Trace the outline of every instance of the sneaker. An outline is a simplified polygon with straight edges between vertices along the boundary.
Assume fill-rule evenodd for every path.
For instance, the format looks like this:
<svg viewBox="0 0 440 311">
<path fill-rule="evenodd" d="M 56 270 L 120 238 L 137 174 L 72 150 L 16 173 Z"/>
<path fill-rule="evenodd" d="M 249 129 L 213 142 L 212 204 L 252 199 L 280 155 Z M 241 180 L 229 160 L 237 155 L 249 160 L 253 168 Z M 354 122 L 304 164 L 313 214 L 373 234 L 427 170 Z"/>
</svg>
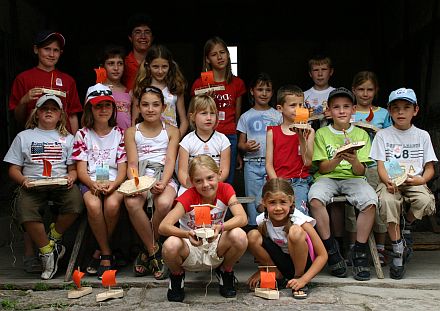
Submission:
<svg viewBox="0 0 440 311">
<path fill-rule="evenodd" d="M 55 227 L 55 223 L 51 223 L 49 231 L 47 235 L 48 235 L 48 239 L 54 241 L 55 244 L 61 244 L 62 242 L 62 236 L 61 238 L 57 238 L 52 235 L 51 230 L 51 229 Z"/>
<path fill-rule="evenodd" d="M 48 280 L 52 278 L 55 274 L 57 271 L 58 265 L 58 261 L 63 257 L 65 252 L 65 248 L 64 246 L 56 243 L 51 253 L 45 254 L 40 254 L 40 256 L 42 263 L 43 267 L 43 271 L 40 277 L 44 280 Z"/>
<path fill-rule="evenodd" d="M 41 273 L 42 271 L 42 263 L 40 258 L 38 257 L 40 256 L 25 256 L 23 259 L 24 270 L 28 273 Z"/>
<path fill-rule="evenodd" d="M 236 279 L 233 271 L 229 272 L 225 272 L 220 270 L 220 268 L 218 268 L 214 271 L 216 272 L 216 276 L 219 282 L 219 290 L 221 295 L 226 298 L 232 298 L 236 296 L 236 292 L 235 285 L 237 281 L 237 279 Z"/>
<path fill-rule="evenodd" d="M 395 266 L 391 260 L 390 267 L 390 278 L 398 280 L 402 279 L 406 271 L 405 267 L 405 263 L 401 266 Z"/>
<path fill-rule="evenodd" d="M 185 296 L 184 289 L 184 285 L 185 273 L 184 273 L 180 275 L 175 275 L 170 273 L 169 278 L 169 287 L 167 293 L 167 297 L 168 301 L 173 302 L 183 302 Z"/>
</svg>

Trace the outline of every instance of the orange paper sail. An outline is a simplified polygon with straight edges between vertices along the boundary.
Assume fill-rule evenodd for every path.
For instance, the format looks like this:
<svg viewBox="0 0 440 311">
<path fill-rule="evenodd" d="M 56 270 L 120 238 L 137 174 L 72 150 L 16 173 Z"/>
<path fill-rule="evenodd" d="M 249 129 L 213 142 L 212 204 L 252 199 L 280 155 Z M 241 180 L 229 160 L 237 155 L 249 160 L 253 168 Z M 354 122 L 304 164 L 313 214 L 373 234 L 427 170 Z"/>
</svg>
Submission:
<svg viewBox="0 0 440 311">
<path fill-rule="evenodd" d="M 117 270 L 108 270 L 104 272 L 102 276 L 102 285 L 106 287 L 115 286 L 116 284 L 116 279 L 115 277 Z"/>
<path fill-rule="evenodd" d="M 84 272 L 80 272 L 79 270 L 74 270 L 73 275 L 72 273 L 72 278 L 77 287 L 77 288 L 81 288 L 81 280 L 84 275 Z"/>
<path fill-rule="evenodd" d="M 94 69 L 96 74 L 96 83 L 102 83 L 106 81 L 107 77 L 107 73 L 105 69 L 106 68 L 99 67 Z"/>
<path fill-rule="evenodd" d="M 205 71 L 207 72 L 202 72 L 201 75 L 202 84 L 206 86 L 212 84 L 214 84 L 214 78 L 213 71 Z"/>
<path fill-rule="evenodd" d="M 309 110 L 306 108 L 296 108 L 295 113 L 294 123 L 304 123 L 308 121 L 309 115 Z"/>
<path fill-rule="evenodd" d="M 374 117 L 374 113 L 372 108 L 371 106 L 369 110 L 370 110 L 368 117 L 365 119 L 365 121 L 370 122 L 372 121 Z"/>
<path fill-rule="evenodd" d="M 260 271 L 260 288 L 276 289 L 276 283 L 275 272 L 272 272 Z"/>
<path fill-rule="evenodd" d="M 135 186 L 138 187 L 139 183 L 139 178 L 137 169 L 132 167 L 131 170 L 132 175 L 134 179 Z"/>
<path fill-rule="evenodd" d="M 51 177 L 52 165 L 49 160 L 43 159 L 43 171 L 42 175 L 46 177 Z"/>
<path fill-rule="evenodd" d="M 206 225 L 210 225 L 211 223 L 210 205 L 200 205 L 194 207 L 195 217 L 195 225 L 200 226 Z"/>
</svg>

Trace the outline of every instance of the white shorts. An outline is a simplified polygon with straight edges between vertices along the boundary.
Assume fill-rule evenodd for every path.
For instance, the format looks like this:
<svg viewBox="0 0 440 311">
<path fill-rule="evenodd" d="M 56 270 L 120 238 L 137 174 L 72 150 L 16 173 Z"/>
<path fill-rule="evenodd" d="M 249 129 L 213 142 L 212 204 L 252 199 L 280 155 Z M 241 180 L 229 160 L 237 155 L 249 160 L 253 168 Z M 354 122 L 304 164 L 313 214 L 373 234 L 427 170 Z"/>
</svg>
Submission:
<svg viewBox="0 0 440 311">
<path fill-rule="evenodd" d="M 218 257 L 217 252 L 218 241 L 219 241 L 221 235 L 219 235 L 215 241 L 196 247 L 192 245 L 189 239 L 183 239 L 187 244 L 189 248 L 189 254 L 181 266 L 187 271 L 210 271 L 220 266 L 225 258 Z"/>
</svg>

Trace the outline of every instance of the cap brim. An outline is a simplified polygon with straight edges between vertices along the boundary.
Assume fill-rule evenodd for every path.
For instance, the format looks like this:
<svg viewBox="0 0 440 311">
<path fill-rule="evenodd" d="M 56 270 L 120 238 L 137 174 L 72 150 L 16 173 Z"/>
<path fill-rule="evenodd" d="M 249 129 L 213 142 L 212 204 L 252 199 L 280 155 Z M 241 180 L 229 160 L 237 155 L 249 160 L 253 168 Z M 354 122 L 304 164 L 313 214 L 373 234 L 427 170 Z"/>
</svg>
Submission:
<svg viewBox="0 0 440 311">
<path fill-rule="evenodd" d="M 417 102 L 410 98 L 406 97 L 400 97 L 396 98 L 389 102 L 388 105 L 389 105 L 394 102 L 398 100 L 403 100 L 408 102 L 412 104 L 417 104 Z"/>
<path fill-rule="evenodd" d="M 106 95 L 101 95 L 103 96 L 99 96 L 89 99 L 88 102 L 89 102 L 93 105 L 95 105 L 103 101 L 112 101 L 110 102 L 115 103 L 114 97 Z"/>
</svg>

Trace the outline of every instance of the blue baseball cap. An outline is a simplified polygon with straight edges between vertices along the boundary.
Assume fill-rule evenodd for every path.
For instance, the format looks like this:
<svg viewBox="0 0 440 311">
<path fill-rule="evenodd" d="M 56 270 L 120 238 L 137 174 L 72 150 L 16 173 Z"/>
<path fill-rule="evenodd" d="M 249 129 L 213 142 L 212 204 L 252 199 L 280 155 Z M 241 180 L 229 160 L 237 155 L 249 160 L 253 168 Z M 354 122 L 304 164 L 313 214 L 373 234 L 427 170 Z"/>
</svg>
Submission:
<svg viewBox="0 0 440 311">
<path fill-rule="evenodd" d="M 402 88 L 398 88 L 400 89 L 395 90 L 390 93 L 389 98 L 388 105 L 397 100 L 404 100 L 409 102 L 413 104 L 417 104 L 417 100 L 416 95 L 413 89 Z"/>
</svg>

